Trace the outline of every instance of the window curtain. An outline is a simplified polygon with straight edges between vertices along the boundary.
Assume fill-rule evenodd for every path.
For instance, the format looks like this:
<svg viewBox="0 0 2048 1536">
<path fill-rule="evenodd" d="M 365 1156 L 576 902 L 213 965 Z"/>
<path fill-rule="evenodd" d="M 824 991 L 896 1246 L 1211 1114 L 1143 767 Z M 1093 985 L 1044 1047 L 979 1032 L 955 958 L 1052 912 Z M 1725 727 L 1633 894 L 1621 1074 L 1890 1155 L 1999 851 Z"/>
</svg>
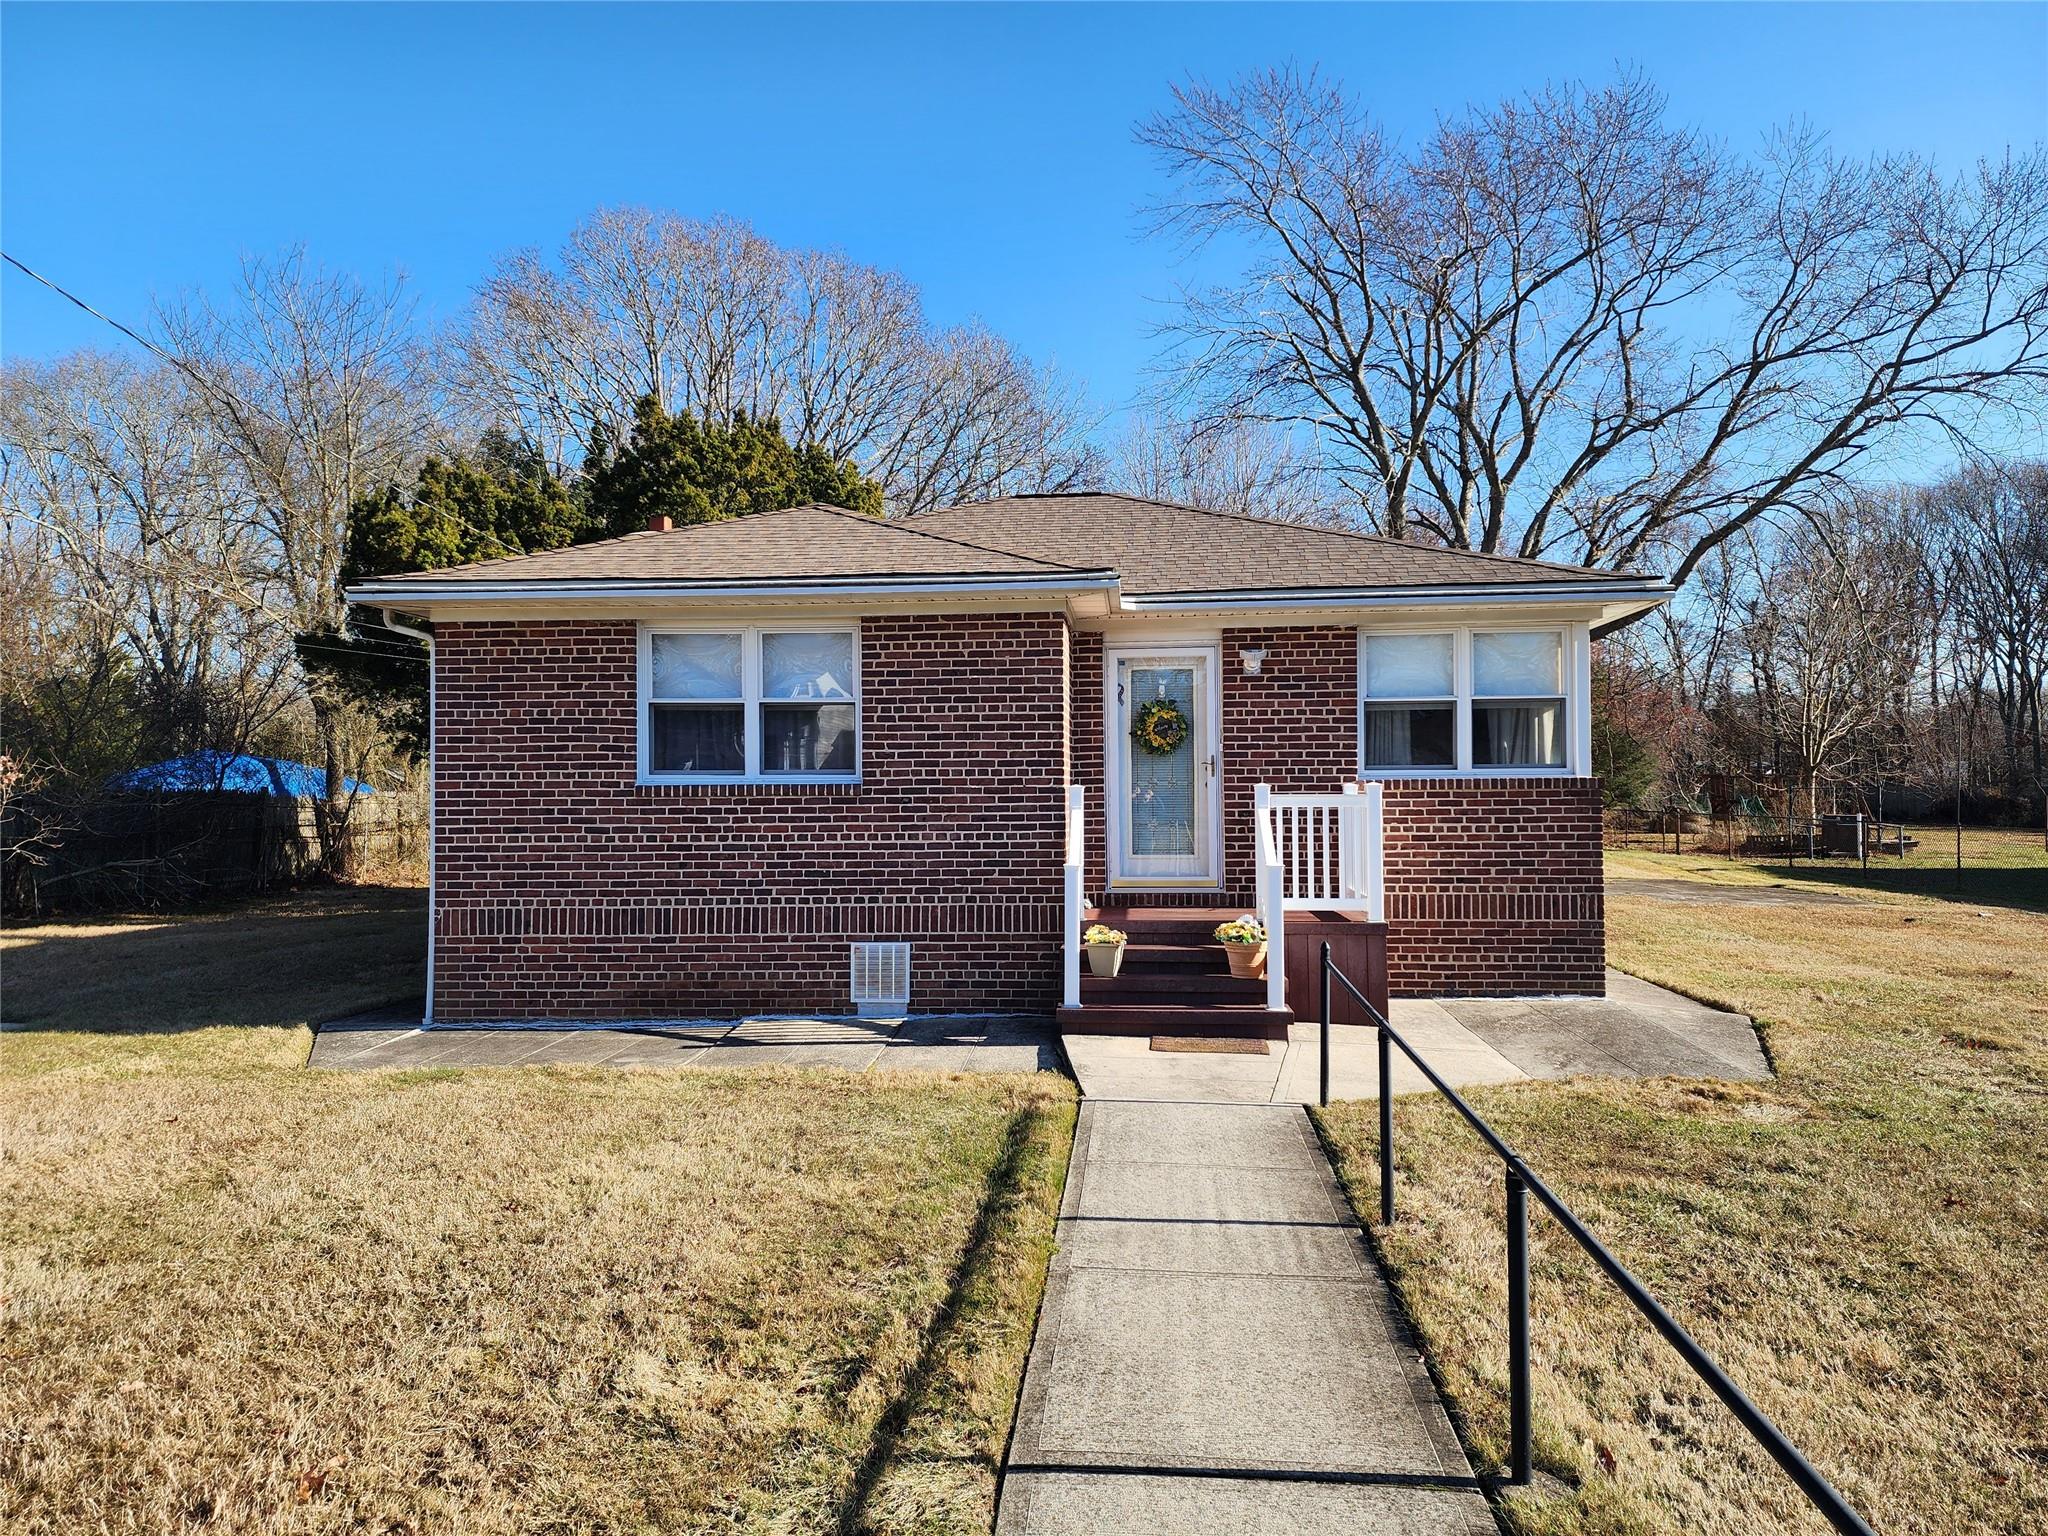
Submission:
<svg viewBox="0 0 2048 1536">
<path fill-rule="evenodd" d="M 1412 712 L 1407 709 L 1369 709 L 1366 713 L 1366 751 L 1368 763 L 1375 765 L 1407 765 L 1413 762 Z"/>
<path fill-rule="evenodd" d="M 1480 740 L 1485 749 L 1484 763 L 1499 766 L 1559 766 L 1562 760 L 1556 736 L 1560 710 L 1554 703 L 1522 705 L 1490 704 L 1478 709 Z"/>
</svg>

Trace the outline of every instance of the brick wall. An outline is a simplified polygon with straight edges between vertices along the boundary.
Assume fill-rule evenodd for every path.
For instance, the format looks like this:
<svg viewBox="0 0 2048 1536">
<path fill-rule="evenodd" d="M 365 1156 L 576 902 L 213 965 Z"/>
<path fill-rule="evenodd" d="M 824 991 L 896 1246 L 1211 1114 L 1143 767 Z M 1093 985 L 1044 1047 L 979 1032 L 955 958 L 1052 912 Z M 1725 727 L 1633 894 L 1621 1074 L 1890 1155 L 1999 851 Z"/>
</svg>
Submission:
<svg viewBox="0 0 2048 1536">
<path fill-rule="evenodd" d="M 635 782 L 635 627 L 630 621 L 442 624 L 437 639 L 437 1015 L 444 1019 L 660 1017 L 846 1009 L 848 943 L 865 938 L 912 941 L 914 1007 L 936 1011 L 1049 1008 L 1058 997 L 1064 785 L 1089 786 L 1089 887 L 1099 899 L 1104 872 L 1102 635 L 1070 632 L 1057 614 L 872 617 L 862 623 L 863 782 L 858 785 L 639 786 Z M 1390 981 L 1394 994 L 1603 990 L 1598 784 L 1595 780 L 1392 781 L 1386 786 Z M 1258 781 L 1286 790 L 1333 790 L 1355 772 L 1356 634 L 1346 627 L 1226 631 L 1221 656 L 1225 890 L 1142 900 L 1249 908 L 1253 901 L 1252 797 Z M 1254 644 L 1268 652 L 1260 677 L 1244 676 L 1237 651 Z"/>
<path fill-rule="evenodd" d="M 1454 781 L 1389 781 L 1383 789 L 1390 994 L 1397 996 L 1487 993 L 1604 993 L 1604 920 L 1599 782 L 1590 778 L 1504 778 Z"/>
<path fill-rule="evenodd" d="M 1264 782 L 1284 791 L 1333 791 L 1355 774 L 1356 630 L 1331 628 L 1233 629 L 1222 633 L 1220 687 L 1224 890 L 1192 893 L 1148 892 L 1119 900 L 1141 900 L 1148 905 L 1249 906 L 1255 898 L 1255 852 L 1251 819 L 1256 784 Z M 1075 774 L 1088 791 L 1088 845 L 1086 873 L 1093 901 L 1104 898 L 1107 867 L 1103 750 L 1104 635 L 1096 631 L 1074 635 Z M 1242 647 L 1259 647 L 1267 652 L 1259 677 L 1245 677 L 1238 655 Z"/>
<path fill-rule="evenodd" d="M 913 1007 L 939 1011 L 1050 1007 L 1058 998 L 1064 786 L 1068 779 L 1068 626 L 1057 614 L 871 617 L 861 624 L 863 779 L 859 785 L 637 786 L 635 627 L 630 621 L 442 624 L 437 631 L 437 1016 L 448 1021 L 537 1017 L 668 1017 L 847 1009 L 847 944 L 858 939 L 909 939 L 913 945 Z"/>
<path fill-rule="evenodd" d="M 1453 781 L 1391 781 L 1385 788 L 1390 985 L 1394 994 L 1598 992 L 1605 990 L 1598 784 L 1591 779 L 1501 778 Z M 1129 893 L 1107 899 L 1148 904 L 1250 907 L 1255 903 L 1255 855 L 1251 819 L 1255 786 L 1262 781 L 1281 791 L 1333 791 L 1356 777 L 1357 636 L 1352 628 L 1229 629 L 1222 634 L 1220 677 L 1225 879 L 1221 893 Z M 1105 899 L 1106 863 L 1102 719 L 1103 636 L 1082 632 L 1074 637 L 1075 773 L 1089 789 L 1088 878 L 1093 900 Z M 1259 676 L 1244 675 L 1238 652 L 1249 646 L 1266 651 Z"/>
</svg>

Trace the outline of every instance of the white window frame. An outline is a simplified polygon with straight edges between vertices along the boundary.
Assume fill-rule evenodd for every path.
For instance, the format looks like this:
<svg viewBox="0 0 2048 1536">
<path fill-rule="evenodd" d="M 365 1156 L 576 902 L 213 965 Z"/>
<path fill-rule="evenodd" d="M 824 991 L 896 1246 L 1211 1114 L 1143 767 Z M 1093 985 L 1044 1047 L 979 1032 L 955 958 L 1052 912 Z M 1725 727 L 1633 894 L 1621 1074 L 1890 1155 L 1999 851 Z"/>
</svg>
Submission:
<svg viewBox="0 0 2048 1536">
<path fill-rule="evenodd" d="M 1584 622 L 1527 623 L 1504 620 L 1455 624 L 1420 622 L 1408 624 L 1361 626 L 1358 631 L 1354 720 L 1356 761 L 1361 780 L 1427 779 L 1566 778 L 1588 774 L 1590 759 L 1590 639 Z M 1473 711 L 1477 698 L 1473 685 L 1472 638 L 1474 634 L 1547 633 L 1559 638 L 1560 675 L 1565 751 L 1562 766 L 1519 766 L 1474 764 Z M 1453 643 L 1455 767 L 1373 766 L 1365 762 L 1366 650 L 1369 637 L 1389 634 L 1450 635 Z M 1405 702 L 1391 699 L 1370 701 L 1378 703 Z"/>
<path fill-rule="evenodd" d="M 738 622 L 729 620 L 643 622 L 638 626 L 636 696 L 637 781 L 644 785 L 685 784 L 755 784 L 762 785 L 859 784 L 863 760 L 863 689 L 861 673 L 861 632 L 858 620 Z M 741 707 L 743 712 L 744 770 L 738 773 L 703 773 L 653 770 L 650 763 L 653 692 L 652 642 L 657 634 L 737 634 L 741 640 Z M 764 772 L 762 768 L 762 705 L 806 702 L 762 698 L 762 636 L 771 634 L 842 634 L 850 638 L 852 658 L 851 701 L 820 701 L 851 704 L 854 710 L 854 763 L 851 771 L 798 773 Z"/>
<path fill-rule="evenodd" d="M 1358 669 L 1358 757 L 1362 770 L 1378 776 L 1399 775 L 1449 775 L 1457 772 L 1457 764 L 1465 760 L 1463 741 L 1470 727 L 1465 704 L 1460 695 L 1463 635 L 1453 627 L 1360 630 Z M 1367 764 L 1365 722 L 1367 705 L 1449 706 L 1453 727 L 1453 764 L 1446 765 Z M 1367 652 L 1372 638 L 1397 636 L 1443 637 L 1451 641 L 1452 692 L 1444 695 L 1403 697 L 1369 697 L 1367 691 L 1368 663 Z"/>
</svg>

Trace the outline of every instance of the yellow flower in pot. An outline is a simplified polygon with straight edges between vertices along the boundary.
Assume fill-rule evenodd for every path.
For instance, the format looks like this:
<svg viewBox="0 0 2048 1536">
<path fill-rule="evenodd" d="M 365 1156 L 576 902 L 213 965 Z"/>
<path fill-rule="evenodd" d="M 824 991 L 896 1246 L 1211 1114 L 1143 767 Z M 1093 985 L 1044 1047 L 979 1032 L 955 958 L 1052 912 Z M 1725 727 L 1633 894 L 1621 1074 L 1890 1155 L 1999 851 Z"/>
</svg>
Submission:
<svg viewBox="0 0 2048 1536">
<path fill-rule="evenodd" d="M 1091 974 L 1101 977 L 1114 977 L 1119 973 L 1127 941 L 1127 934 L 1102 924 L 1092 924 L 1084 931 L 1083 941 L 1087 952 Z"/>
<path fill-rule="evenodd" d="M 1267 933 L 1263 925 L 1253 915 L 1248 914 L 1216 926 L 1211 936 L 1223 943 L 1233 977 L 1258 978 L 1264 975 L 1267 956 Z"/>
</svg>

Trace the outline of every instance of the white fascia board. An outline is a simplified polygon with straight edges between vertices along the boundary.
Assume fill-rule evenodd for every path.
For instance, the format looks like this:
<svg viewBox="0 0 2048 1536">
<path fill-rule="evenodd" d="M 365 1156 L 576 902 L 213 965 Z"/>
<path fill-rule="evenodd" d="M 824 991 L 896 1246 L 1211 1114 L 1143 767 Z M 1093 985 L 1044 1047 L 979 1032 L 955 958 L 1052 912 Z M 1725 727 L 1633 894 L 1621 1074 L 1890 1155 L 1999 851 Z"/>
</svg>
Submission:
<svg viewBox="0 0 2048 1536">
<path fill-rule="evenodd" d="M 1227 609 L 1270 611 L 1304 608 L 1345 609 L 1427 605 L 1459 605 L 1537 602 L 1554 603 L 1660 603 L 1673 595 L 1667 583 L 1505 583 L 1457 586 L 1349 589 L 1250 590 L 1150 595 L 1122 595 L 1121 607 L 1132 612 L 1185 612 Z"/>
<path fill-rule="evenodd" d="M 1667 602 L 1673 592 L 1662 582 L 1624 585 L 1587 583 L 1423 589 L 1419 588 L 1346 591 L 1192 594 L 1159 597 L 1123 595 L 1113 617 L 1129 620 L 1153 620 L 1201 615 L 1242 624 L 1356 623 L 1372 614 L 1430 616 L 1500 614 L 1540 610 L 1546 615 L 1588 620 L 1599 631 L 1610 630 Z"/>
</svg>

